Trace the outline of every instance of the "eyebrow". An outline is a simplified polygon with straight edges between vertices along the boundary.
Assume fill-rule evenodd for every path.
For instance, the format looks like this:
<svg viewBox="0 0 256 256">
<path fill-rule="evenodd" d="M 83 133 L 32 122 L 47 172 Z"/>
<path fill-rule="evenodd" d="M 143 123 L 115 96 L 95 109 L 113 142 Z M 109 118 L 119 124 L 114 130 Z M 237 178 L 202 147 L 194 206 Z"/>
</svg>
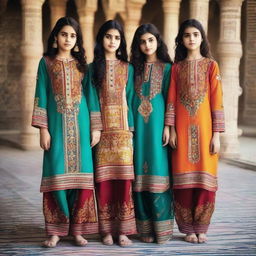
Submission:
<svg viewBox="0 0 256 256">
<path fill-rule="evenodd" d="M 154 39 L 154 37 L 150 37 L 146 39 L 139 39 L 142 41 L 146 41 L 150 39 Z"/>
<path fill-rule="evenodd" d="M 115 35 L 107 33 L 105 35 L 111 36 L 120 37 L 120 35 L 117 35 L 113 34 Z"/>
</svg>

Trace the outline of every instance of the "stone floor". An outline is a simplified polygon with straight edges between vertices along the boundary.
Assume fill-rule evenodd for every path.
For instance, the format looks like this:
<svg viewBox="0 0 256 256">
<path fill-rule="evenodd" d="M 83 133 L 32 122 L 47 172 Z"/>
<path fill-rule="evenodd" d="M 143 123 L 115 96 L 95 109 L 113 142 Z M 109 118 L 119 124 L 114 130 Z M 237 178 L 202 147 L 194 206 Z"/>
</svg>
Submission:
<svg viewBox="0 0 256 256">
<path fill-rule="evenodd" d="M 182 240 L 182 236 L 175 226 L 174 238 L 165 245 L 148 244 L 142 243 L 134 237 L 134 243 L 132 247 L 128 248 L 122 248 L 118 246 L 103 246 L 97 238 L 91 238 L 87 247 L 81 248 L 74 246 L 70 237 L 60 242 L 58 247 L 53 249 L 46 249 L 39 246 L 45 237 L 44 232 L 44 221 L 41 206 L 42 196 L 39 192 L 39 186 L 41 175 L 42 151 L 30 151 L 28 152 L 2 145 L 0 150 L 0 255 L 103 255 L 127 255 L 131 256 L 136 255 L 205 255 L 256 255 L 256 172 L 228 164 L 224 162 L 220 162 L 219 169 L 219 189 L 217 196 L 216 208 L 209 231 L 209 241 L 205 244 L 190 244 L 186 243 Z M 255 143 L 253 153 L 256 147 Z"/>
</svg>

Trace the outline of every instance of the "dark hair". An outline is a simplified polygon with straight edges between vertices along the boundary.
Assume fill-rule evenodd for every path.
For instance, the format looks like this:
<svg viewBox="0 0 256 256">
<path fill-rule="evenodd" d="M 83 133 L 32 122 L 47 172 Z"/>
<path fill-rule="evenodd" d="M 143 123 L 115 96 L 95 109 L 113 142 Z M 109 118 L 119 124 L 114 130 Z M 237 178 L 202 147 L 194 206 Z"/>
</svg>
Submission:
<svg viewBox="0 0 256 256">
<path fill-rule="evenodd" d="M 116 55 L 117 59 L 127 62 L 128 55 L 127 57 L 127 55 L 126 42 L 123 29 L 119 22 L 115 20 L 109 20 L 103 24 L 100 28 L 96 37 L 96 42 L 94 50 L 93 69 L 93 84 L 98 88 L 100 88 L 104 79 L 105 75 L 106 63 L 105 54 L 105 50 L 103 46 L 103 40 L 106 33 L 111 29 L 115 29 L 119 31 L 121 40 L 119 48 L 116 52 Z"/>
<path fill-rule="evenodd" d="M 53 44 L 55 40 L 55 38 L 63 27 L 67 25 L 71 26 L 75 31 L 76 33 L 77 38 L 76 45 L 72 50 L 71 48 L 71 54 L 78 62 L 77 67 L 80 72 L 85 73 L 86 73 L 87 67 L 86 62 L 85 51 L 83 47 L 83 42 L 82 33 L 79 25 L 76 20 L 70 17 L 61 17 L 56 23 L 49 37 L 47 46 L 47 50 L 44 54 L 44 56 L 48 56 L 52 58 L 53 58 L 57 55 L 58 51 L 58 49 L 57 48 L 53 48 Z M 77 45 L 79 50 L 80 51 L 76 52 L 75 53 L 74 49 Z"/>
<path fill-rule="evenodd" d="M 188 19 L 181 24 L 179 30 L 177 37 L 175 39 L 175 46 L 176 44 L 175 53 L 175 62 L 178 62 L 184 60 L 187 56 L 187 49 L 183 44 L 183 39 L 184 31 L 189 27 L 193 27 L 199 30 L 201 34 L 202 38 L 202 42 L 200 46 L 200 52 L 203 57 L 207 57 L 210 58 L 212 57 L 210 51 L 209 43 L 202 25 L 198 20 L 192 19 Z"/>
<path fill-rule="evenodd" d="M 138 76 L 142 74 L 144 69 L 144 63 L 146 60 L 146 55 L 142 52 L 140 48 L 140 44 L 141 36 L 145 34 L 145 33 L 149 33 L 155 36 L 157 40 L 157 47 L 156 54 L 158 59 L 163 62 L 168 63 L 172 63 L 171 59 L 168 53 L 168 49 L 162 38 L 160 33 L 156 27 L 155 26 L 155 25 L 148 23 L 150 24 L 144 24 L 138 27 L 134 35 L 131 47 L 131 63 L 133 64 L 135 71 L 135 75 Z"/>
</svg>

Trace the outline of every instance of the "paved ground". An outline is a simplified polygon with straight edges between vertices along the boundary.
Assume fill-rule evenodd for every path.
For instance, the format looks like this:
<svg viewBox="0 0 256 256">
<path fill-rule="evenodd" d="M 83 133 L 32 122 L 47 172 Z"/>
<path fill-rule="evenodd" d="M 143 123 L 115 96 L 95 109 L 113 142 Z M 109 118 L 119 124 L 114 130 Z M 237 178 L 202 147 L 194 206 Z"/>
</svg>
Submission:
<svg viewBox="0 0 256 256">
<path fill-rule="evenodd" d="M 72 242 L 71 238 L 66 239 L 60 243 L 58 247 L 53 249 L 45 249 L 40 247 L 41 241 L 45 238 L 44 231 L 44 223 L 41 206 L 41 195 L 39 192 L 39 186 L 41 174 L 42 151 L 37 151 L 27 152 L 5 146 L 0 146 L 0 255 L 103 255 L 161 255 L 231 255 L 235 256 L 240 255 L 256 255 L 256 172 L 250 170 L 237 167 L 221 162 L 219 168 L 219 190 L 217 194 L 217 199 L 216 208 L 209 231 L 209 240 L 207 244 L 200 245 L 198 244 L 194 245 L 183 242 L 181 235 L 175 227 L 174 239 L 165 245 L 161 246 L 154 244 L 145 244 L 134 238 L 134 245 L 129 248 L 121 248 L 118 246 L 103 246 L 97 238 L 91 238 L 87 247 L 83 248 L 75 247 Z M 256 144 L 253 145 L 250 152 L 255 154 Z M 252 144 L 251 139 L 248 143 Z"/>
</svg>

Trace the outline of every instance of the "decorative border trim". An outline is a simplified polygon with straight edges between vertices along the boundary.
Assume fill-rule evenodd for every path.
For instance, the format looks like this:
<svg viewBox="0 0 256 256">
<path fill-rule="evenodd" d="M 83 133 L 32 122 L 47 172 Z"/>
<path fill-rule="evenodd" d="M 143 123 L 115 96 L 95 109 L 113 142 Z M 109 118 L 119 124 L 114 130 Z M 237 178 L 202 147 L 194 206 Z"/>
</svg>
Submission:
<svg viewBox="0 0 256 256">
<path fill-rule="evenodd" d="M 202 171 L 197 171 L 193 172 L 189 172 L 180 174 L 173 174 L 173 178 L 174 182 L 173 185 L 173 189 L 178 189 L 197 188 L 201 188 L 205 189 L 209 191 L 213 191 L 213 192 L 217 191 L 218 185 L 217 181 L 217 177 Z"/>
<path fill-rule="evenodd" d="M 175 108 L 173 103 L 169 103 L 168 105 L 167 103 L 167 107 L 165 115 L 165 125 L 170 126 L 175 126 Z"/>
<path fill-rule="evenodd" d="M 169 188 L 170 187 L 169 178 L 168 176 L 164 176 L 148 175 L 137 175 L 134 183 L 133 190 L 136 192 L 148 191 L 152 193 L 161 193 L 167 191 Z"/>
<path fill-rule="evenodd" d="M 46 109 L 39 107 L 38 106 L 39 99 L 37 96 L 34 101 L 34 106 L 32 118 L 32 123 L 31 125 L 37 128 L 48 128 L 48 120 L 47 113 Z"/>
<path fill-rule="evenodd" d="M 222 110 L 214 110 L 216 111 L 212 111 L 212 124 L 213 132 L 224 132 L 225 130 L 224 113 L 224 111 Z"/>
<path fill-rule="evenodd" d="M 63 174 L 47 177 L 43 177 L 41 183 L 40 192 L 47 192 L 59 190 L 74 189 L 94 189 L 94 180 L 93 173 L 78 173 L 72 174 Z"/>
<path fill-rule="evenodd" d="M 102 118 L 101 117 L 101 112 L 90 112 L 91 129 L 92 130 L 103 130 Z"/>
</svg>

